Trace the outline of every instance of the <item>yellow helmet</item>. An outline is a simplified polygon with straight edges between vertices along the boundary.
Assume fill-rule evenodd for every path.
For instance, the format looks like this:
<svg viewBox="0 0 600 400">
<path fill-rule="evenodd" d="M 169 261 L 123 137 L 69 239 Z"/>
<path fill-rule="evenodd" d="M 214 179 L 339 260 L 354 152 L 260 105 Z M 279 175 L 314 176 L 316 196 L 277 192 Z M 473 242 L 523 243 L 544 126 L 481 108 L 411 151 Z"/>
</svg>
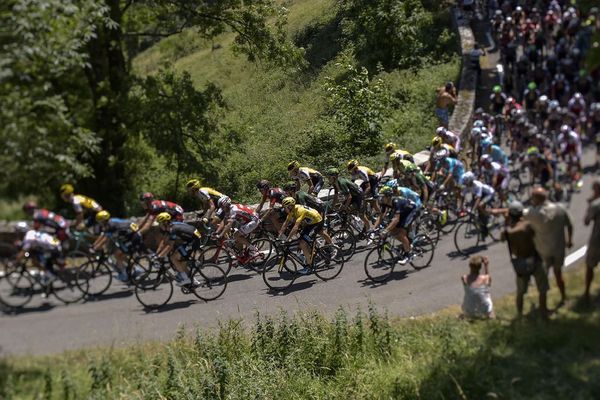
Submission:
<svg viewBox="0 0 600 400">
<path fill-rule="evenodd" d="M 354 159 L 351 159 L 353 160 L 348 161 L 347 165 L 347 169 L 350 171 L 359 165 L 359 164 L 358 160 Z"/>
<path fill-rule="evenodd" d="M 288 164 L 287 169 L 289 171 L 291 171 L 300 167 L 300 165 L 298 161 L 293 161 Z"/>
<path fill-rule="evenodd" d="M 69 184 L 63 184 L 60 188 L 60 194 L 63 195 L 68 195 L 74 193 L 74 189 L 73 185 Z"/>
<path fill-rule="evenodd" d="M 107 210 L 103 210 L 96 213 L 95 220 L 98 222 L 104 222 L 109 220 L 110 218 L 110 214 Z"/>
<path fill-rule="evenodd" d="M 385 151 L 387 152 L 391 152 L 397 149 L 397 145 L 395 143 L 391 142 L 385 145 Z"/>
<path fill-rule="evenodd" d="M 391 156 L 389 157 L 390 161 L 394 161 L 402 158 L 402 154 L 397 151 L 395 151 L 389 155 Z"/>
<path fill-rule="evenodd" d="M 186 184 L 186 188 L 188 189 L 192 189 L 196 190 L 200 189 L 201 185 L 201 184 L 200 180 L 196 179 L 190 179 Z"/>
<path fill-rule="evenodd" d="M 442 143 L 442 138 L 438 136 L 435 136 L 432 140 L 432 146 L 436 147 L 441 145 Z"/>
<path fill-rule="evenodd" d="M 282 200 L 282 205 L 285 207 L 291 206 L 295 206 L 296 204 L 296 200 L 292 197 L 287 197 Z"/>
<path fill-rule="evenodd" d="M 157 215 L 156 220 L 158 223 L 162 223 L 167 222 L 171 220 L 171 216 L 169 213 L 165 212 L 162 212 Z"/>
</svg>

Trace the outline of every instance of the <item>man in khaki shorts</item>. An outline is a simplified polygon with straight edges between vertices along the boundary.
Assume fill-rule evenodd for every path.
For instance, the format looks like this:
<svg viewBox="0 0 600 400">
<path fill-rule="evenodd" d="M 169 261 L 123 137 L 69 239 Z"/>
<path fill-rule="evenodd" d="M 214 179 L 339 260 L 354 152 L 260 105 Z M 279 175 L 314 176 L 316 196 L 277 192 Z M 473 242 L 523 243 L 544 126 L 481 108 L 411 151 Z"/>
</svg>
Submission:
<svg viewBox="0 0 600 400">
<path fill-rule="evenodd" d="M 590 289 L 594 274 L 593 270 L 600 261 L 600 179 L 596 179 L 592 185 L 593 193 L 592 197 L 588 200 L 589 205 L 586 214 L 584 222 L 586 226 L 593 222 L 592 232 L 589 241 L 586 256 L 586 274 L 585 285 L 584 300 L 589 302 L 590 298 Z"/>
<path fill-rule="evenodd" d="M 563 206 L 557 203 L 552 203 L 547 200 L 548 196 L 547 191 L 540 187 L 533 188 L 531 200 L 532 206 L 526 210 L 524 217 L 532 226 L 535 233 L 534 240 L 535 247 L 548 270 L 552 267 L 561 296 L 561 300 L 559 306 L 565 303 L 566 298 L 565 285 L 562 273 L 562 267 L 564 263 L 566 248 L 572 248 L 572 240 L 573 226 L 570 216 Z"/>
</svg>

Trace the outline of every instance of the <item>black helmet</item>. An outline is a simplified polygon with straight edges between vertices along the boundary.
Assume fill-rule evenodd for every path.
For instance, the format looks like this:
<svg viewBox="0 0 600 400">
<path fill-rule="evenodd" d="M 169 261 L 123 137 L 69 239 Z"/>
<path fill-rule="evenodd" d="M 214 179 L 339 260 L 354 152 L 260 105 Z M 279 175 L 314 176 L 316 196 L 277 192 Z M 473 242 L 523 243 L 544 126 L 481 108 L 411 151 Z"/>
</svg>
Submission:
<svg viewBox="0 0 600 400">
<path fill-rule="evenodd" d="M 263 180 L 258 181 L 256 185 L 257 189 L 262 190 L 266 190 L 271 188 L 271 183 L 267 180 L 263 179 Z"/>
</svg>

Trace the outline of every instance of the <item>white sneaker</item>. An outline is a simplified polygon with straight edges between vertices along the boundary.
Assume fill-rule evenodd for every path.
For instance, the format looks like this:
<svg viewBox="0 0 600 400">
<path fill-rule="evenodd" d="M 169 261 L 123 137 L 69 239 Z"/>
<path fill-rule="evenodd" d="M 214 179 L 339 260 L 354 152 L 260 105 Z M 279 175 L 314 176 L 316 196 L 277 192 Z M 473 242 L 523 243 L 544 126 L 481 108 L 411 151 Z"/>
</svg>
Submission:
<svg viewBox="0 0 600 400">
<path fill-rule="evenodd" d="M 191 285 L 191 281 L 188 277 L 177 281 L 176 284 L 176 286 L 180 287 L 189 285 L 190 283 Z"/>
<path fill-rule="evenodd" d="M 306 275 L 310 273 L 311 271 L 312 270 L 307 267 L 305 267 L 302 269 L 297 271 L 298 273 L 302 275 Z"/>
</svg>

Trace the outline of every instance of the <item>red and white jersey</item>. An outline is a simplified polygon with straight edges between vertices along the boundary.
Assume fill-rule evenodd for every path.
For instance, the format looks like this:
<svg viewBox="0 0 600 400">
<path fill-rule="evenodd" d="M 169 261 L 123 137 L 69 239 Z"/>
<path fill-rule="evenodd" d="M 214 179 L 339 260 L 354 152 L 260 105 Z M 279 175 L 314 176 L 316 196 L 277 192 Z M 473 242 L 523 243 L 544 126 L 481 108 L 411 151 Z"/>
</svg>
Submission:
<svg viewBox="0 0 600 400">
<path fill-rule="evenodd" d="M 257 219 L 258 218 L 256 214 L 254 209 L 247 205 L 240 204 L 234 203 L 226 213 L 225 216 L 226 218 L 235 220 L 241 223 L 247 223 Z"/>
<path fill-rule="evenodd" d="M 26 251 L 56 251 L 60 250 L 61 246 L 59 240 L 53 236 L 47 233 L 34 230 L 29 230 L 25 235 L 22 244 L 22 249 Z"/>
</svg>

